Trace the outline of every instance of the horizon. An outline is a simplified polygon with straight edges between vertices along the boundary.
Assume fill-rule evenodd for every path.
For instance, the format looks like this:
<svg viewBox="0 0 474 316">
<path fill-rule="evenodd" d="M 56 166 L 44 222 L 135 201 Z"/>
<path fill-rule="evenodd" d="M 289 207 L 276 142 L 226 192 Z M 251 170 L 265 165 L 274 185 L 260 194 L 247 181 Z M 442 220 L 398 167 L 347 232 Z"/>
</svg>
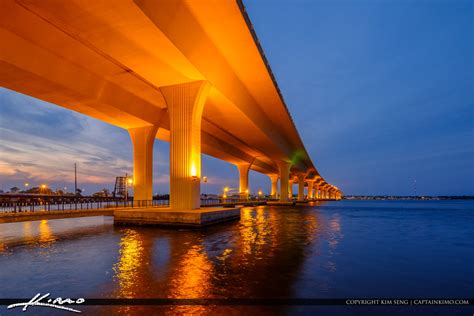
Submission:
<svg viewBox="0 0 474 316">
<path fill-rule="evenodd" d="M 474 81 L 472 1 L 459 1 L 455 3 L 410 1 L 394 3 L 325 1 L 298 3 L 277 2 L 270 6 L 267 2 L 245 2 L 246 9 L 290 112 L 308 152 L 323 177 L 340 188 L 347 195 L 379 195 L 413 196 L 415 179 L 418 196 L 474 196 Z M 127 131 L 83 115 L 0 87 L 0 151 L 0 189 L 7 191 L 14 185 L 23 190 L 23 182 L 29 182 L 31 186 L 46 184 L 53 189 L 74 186 L 74 163 L 78 164 L 78 186 L 88 195 L 104 188 L 113 190 L 116 176 L 132 174 L 132 146 Z M 202 154 L 202 174 L 210 180 L 201 186 L 202 193 L 219 194 L 224 186 L 238 188 L 238 171 L 234 165 Z M 156 139 L 154 149 L 154 194 L 167 194 L 169 190 L 169 143 Z M 252 170 L 249 175 L 250 192 L 270 192 L 270 179 Z"/>
</svg>

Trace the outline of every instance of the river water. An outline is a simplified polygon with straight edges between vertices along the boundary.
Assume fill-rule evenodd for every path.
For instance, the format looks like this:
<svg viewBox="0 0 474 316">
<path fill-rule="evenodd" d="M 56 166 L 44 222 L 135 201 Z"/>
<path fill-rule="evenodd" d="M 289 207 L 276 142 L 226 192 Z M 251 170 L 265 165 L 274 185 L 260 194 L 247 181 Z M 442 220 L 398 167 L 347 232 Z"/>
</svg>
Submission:
<svg viewBox="0 0 474 316">
<path fill-rule="evenodd" d="M 31 298 L 37 293 L 50 293 L 54 297 L 114 298 L 426 298 L 474 298 L 474 201 L 338 201 L 293 208 L 257 207 L 241 209 L 241 220 L 214 226 L 202 230 L 147 227 L 114 227 L 111 217 L 93 217 L 0 224 L 0 298 Z M 78 306 L 85 315 L 117 314 L 124 315 L 161 314 L 264 315 L 325 314 L 339 315 L 474 315 L 473 306 L 441 307 L 400 307 L 290 306 Z M 24 315 L 71 314 L 67 312 L 42 307 L 31 307 Z M 21 314 L 20 309 L 9 310 L 0 305 L 0 316 Z"/>
</svg>

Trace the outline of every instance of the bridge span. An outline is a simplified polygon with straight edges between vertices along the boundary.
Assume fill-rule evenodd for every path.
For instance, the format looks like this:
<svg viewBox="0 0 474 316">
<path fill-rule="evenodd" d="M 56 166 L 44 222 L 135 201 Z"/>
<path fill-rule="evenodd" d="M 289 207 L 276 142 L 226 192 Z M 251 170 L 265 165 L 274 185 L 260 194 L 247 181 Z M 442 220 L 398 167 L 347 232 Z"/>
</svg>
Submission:
<svg viewBox="0 0 474 316">
<path fill-rule="evenodd" d="M 304 187 L 308 187 L 307 199 L 341 199 L 342 191 L 324 179 L 312 162 L 299 135 L 243 5 L 240 1 L 209 1 L 101 0 L 90 1 L 68 0 L 2 0 L 0 4 L 0 84 L 7 88 L 78 112 L 128 130 L 133 144 L 134 170 L 134 197 L 138 200 L 152 200 L 152 152 L 155 138 L 170 142 L 170 208 L 176 210 L 191 210 L 200 208 L 201 152 L 237 165 L 240 175 L 240 195 L 248 195 L 248 173 L 250 169 L 268 175 L 272 182 L 272 196 L 284 202 L 292 198 L 291 183 L 298 182 L 298 200 L 305 200 Z"/>
</svg>

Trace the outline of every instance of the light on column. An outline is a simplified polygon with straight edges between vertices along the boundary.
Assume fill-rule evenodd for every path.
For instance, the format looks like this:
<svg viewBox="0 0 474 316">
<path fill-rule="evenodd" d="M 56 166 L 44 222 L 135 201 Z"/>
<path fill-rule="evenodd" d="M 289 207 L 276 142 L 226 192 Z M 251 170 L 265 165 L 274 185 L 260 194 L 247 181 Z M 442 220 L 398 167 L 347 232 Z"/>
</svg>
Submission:
<svg viewBox="0 0 474 316">
<path fill-rule="evenodd" d="M 191 170 L 191 176 L 194 182 L 195 181 L 199 178 L 197 178 L 197 173 L 196 166 L 193 164 L 192 163 Z"/>
</svg>

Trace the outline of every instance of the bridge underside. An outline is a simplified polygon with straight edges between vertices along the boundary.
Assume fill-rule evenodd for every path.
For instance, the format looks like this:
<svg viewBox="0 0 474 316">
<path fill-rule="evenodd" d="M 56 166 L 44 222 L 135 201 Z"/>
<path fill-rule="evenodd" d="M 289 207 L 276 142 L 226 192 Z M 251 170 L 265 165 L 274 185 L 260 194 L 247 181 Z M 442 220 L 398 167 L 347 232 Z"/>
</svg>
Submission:
<svg viewBox="0 0 474 316">
<path fill-rule="evenodd" d="M 0 2 L 0 84 L 8 88 L 95 118 L 130 131 L 134 147 L 135 198 L 151 199 L 151 149 L 154 137 L 171 142 L 171 181 L 175 183 L 175 196 L 184 194 L 196 197 L 200 189 L 194 178 L 200 177 L 200 152 L 205 153 L 239 166 L 244 166 L 281 180 L 281 162 L 289 164 L 284 172 L 293 175 L 304 174 L 306 179 L 329 186 L 319 174 L 306 151 L 292 120 L 241 3 L 230 1 L 158 1 L 152 0 L 120 1 L 103 0 L 84 2 L 78 0 L 62 1 L 11 0 Z M 191 197 L 185 207 L 196 207 Z M 241 192 L 245 192 L 245 183 L 241 183 Z"/>
</svg>

